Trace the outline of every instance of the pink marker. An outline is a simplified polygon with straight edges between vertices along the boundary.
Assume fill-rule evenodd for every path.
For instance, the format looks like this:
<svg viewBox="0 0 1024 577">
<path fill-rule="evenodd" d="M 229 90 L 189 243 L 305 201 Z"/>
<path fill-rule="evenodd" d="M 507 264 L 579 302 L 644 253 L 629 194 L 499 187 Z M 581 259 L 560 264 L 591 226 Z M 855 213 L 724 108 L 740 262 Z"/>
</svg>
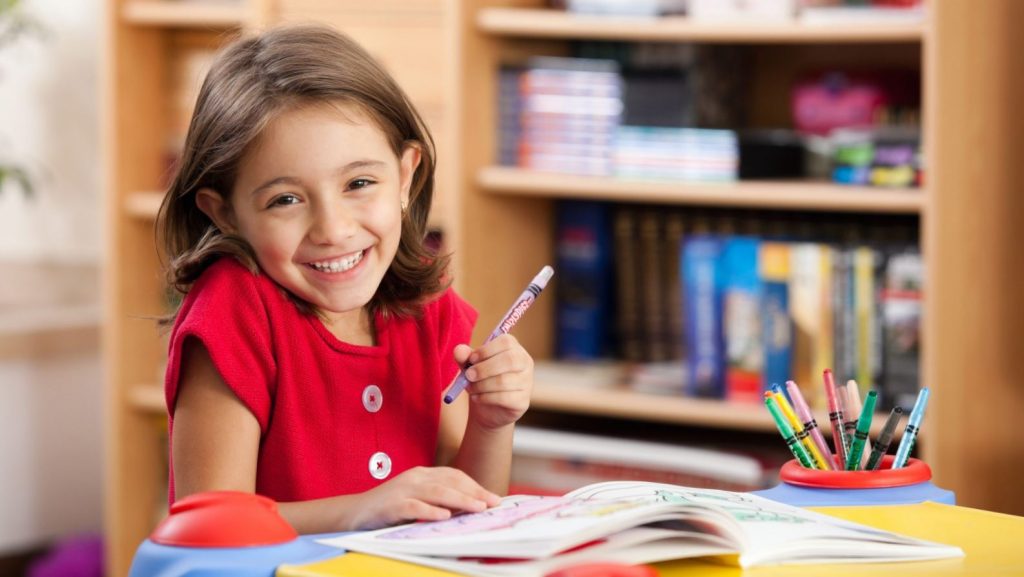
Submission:
<svg viewBox="0 0 1024 577">
<path fill-rule="evenodd" d="M 836 455 L 840 464 L 839 469 L 842 470 L 845 466 L 847 456 L 843 417 L 843 413 L 837 399 L 837 393 L 831 369 L 825 369 L 823 376 L 833 440 Z"/>
<path fill-rule="evenodd" d="M 503 334 L 508 334 L 525 312 L 532 304 L 554 274 L 552 267 L 544 266 L 513 304 L 496 327 L 484 341 L 486 343 Z M 467 363 L 460 371 L 452 385 L 443 397 L 446 404 L 451 404 L 457 397 L 470 383 L 465 373 L 473 364 Z"/>
<path fill-rule="evenodd" d="M 800 391 L 798 385 L 791 380 L 786 382 L 786 389 L 798 417 L 803 423 L 804 429 L 809 432 L 812 440 L 820 452 L 825 461 L 826 470 L 834 470 L 834 465 L 833 456 L 822 434 L 816 421 L 813 416 Z"/>
</svg>

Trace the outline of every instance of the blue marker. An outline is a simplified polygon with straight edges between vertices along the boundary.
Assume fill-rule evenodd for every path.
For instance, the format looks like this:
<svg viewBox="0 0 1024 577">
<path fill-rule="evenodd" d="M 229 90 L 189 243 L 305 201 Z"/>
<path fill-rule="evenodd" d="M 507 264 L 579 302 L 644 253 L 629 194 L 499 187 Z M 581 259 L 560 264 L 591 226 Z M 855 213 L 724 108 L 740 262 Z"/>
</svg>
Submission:
<svg viewBox="0 0 1024 577">
<path fill-rule="evenodd" d="M 915 442 L 926 408 L 929 396 L 929 389 L 924 386 L 920 391 L 910 415 L 906 428 L 897 450 L 896 455 L 891 468 L 896 469 L 905 466 L 907 460 Z"/>
</svg>

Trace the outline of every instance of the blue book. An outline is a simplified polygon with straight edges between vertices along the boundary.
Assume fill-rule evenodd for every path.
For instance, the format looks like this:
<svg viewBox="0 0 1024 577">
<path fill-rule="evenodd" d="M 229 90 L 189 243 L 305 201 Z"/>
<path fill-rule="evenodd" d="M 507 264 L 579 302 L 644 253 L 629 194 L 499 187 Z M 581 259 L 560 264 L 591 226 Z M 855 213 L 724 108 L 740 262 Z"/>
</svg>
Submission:
<svg viewBox="0 0 1024 577">
<path fill-rule="evenodd" d="M 607 204 L 596 202 L 563 201 L 558 204 L 556 217 L 557 285 L 556 318 L 556 355 L 563 359 L 588 360 L 608 356 L 610 347 L 609 330 L 615 317 L 611 307 L 613 275 L 610 212 Z"/>
<path fill-rule="evenodd" d="M 764 346 L 761 322 L 761 310 L 762 288 L 758 264 L 760 239 L 747 236 L 732 236 L 725 239 L 722 251 L 723 332 L 726 362 L 725 387 L 726 398 L 731 401 L 756 403 L 762 400 L 764 363 Z"/>
<path fill-rule="evenodd" d="M 681 260 L 682 283 L 685 295 L 684 299 L 686 312 L 687 356 L 689 368 L 689 378 L 687 384 L 687 393 L 691 396 L 713 398 L 723 398 L 725 361 L 722 321 L 722 299 L 720 261 L 723 243 L 719 237 L 699 235 L 687 238 L 684 242 Z"/>
</svg>

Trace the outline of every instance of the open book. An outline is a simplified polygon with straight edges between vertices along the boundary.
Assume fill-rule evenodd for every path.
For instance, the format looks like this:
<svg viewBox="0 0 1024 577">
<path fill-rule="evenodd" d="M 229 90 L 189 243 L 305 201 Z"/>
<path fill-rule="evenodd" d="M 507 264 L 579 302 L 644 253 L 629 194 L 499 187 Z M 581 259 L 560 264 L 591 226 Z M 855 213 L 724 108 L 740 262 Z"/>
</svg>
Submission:
<svg viewBox="0 0 1024 577">
<path fill-rule="evenodd" d="M 509 496 L 499 506 L 480 513 L 463 514 L 444 521 L 415 523 L 373 531 L 349 534 L 322 541 L 329 545 L 471 575 L 486 576 L 538 576 L 575 564 L 603 561 L 636 564 L 692 557 L 711 557 L 744 567 L 772 564 L 912 561 L 964 556 L 959 548 L 907 537 L 782 504 L 750 494 L 653 483 L 616 481 L 589 485 L 559 497 Z"/>
</svg>

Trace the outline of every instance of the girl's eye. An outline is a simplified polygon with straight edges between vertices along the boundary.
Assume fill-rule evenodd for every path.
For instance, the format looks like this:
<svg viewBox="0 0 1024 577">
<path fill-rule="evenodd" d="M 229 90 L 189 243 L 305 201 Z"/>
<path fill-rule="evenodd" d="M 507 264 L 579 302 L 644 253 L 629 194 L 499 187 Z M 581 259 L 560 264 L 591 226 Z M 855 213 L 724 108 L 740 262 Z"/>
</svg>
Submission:
<svg viewBox="0 0 1024 577">
<path fill-rule="evenodd" d="M 349 189 L 361 189 L 370 186 L 376 182 L 366 178 L 359 178 L 354 180 L 349 183 Z"/>
<path fill-rule="evenodd" d="M 279 206 L 283 206 L 295 204 L 299 202 L 298 197 L 290 194 L 284 194 L 274 198 L 270 203 L 268 208 Z"/>
</svg>

